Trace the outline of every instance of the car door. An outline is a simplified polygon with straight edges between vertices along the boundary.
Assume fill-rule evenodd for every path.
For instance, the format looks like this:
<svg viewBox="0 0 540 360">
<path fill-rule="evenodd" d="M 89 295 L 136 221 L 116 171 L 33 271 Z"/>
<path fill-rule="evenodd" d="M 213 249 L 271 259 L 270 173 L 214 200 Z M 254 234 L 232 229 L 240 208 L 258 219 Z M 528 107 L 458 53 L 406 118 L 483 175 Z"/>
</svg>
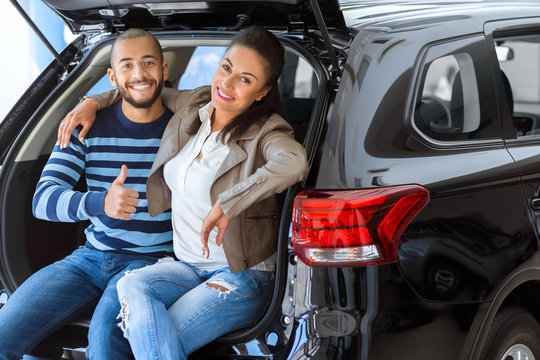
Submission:
<svg viewBox="0 0 540 360">
<path fill-rule="evenodd" d="M 400 185 L 419 184 L 430 190 L 430 200 L 403 232 L 397 251 L 397 263 L 366 268 L 366 283 L 376 284 L 371 288 L 359 286 L 364 292 L 367 304 L 363 321 L 371 317 L 379 327 L 371 333 L 362 331 L 362 337 L 370 340 L 370 353 L 374 358 L 397 359 L 408 353 L 409 358 L 422 358 L 422 352 L 441 359 L 457 359 L 463 350 L 478 304 L 492 300 L 501 279 L 532 253 L 526 251 L 534 239 L 520 185 L 518 168 L 506 148 L 503 138 L 490 58 L 485 37 L 479 32 L 484 24 L 478 20 L 470 33 L 459 33 L 465 26 L 458 21 L 436 22 L 436 30 L 431 31 L 419 16 L 413 23 L 424 25 L 390 33 L 360 32 L 351 47 L 347 68 L 352 70 L 343 76 L 333 113 L 324 140 L 316 187 L 345 189 L 390 188 Z M 444 344 L 425 342 L 434 329 L 446 335 Z"/>
<path fill-rule="evenodd" d="M 505 131 L 505 141 L 507 149 L 515 161 L 519 169 L 522 188 L 528 210 L 537 235 L 540 229 L 540 66 L 540 18 L 536 18 L 491 22 L 486 25 L 486 32 L 496 66 L 496 79 L 498 83 L 502 121 Z"/>
</svg>

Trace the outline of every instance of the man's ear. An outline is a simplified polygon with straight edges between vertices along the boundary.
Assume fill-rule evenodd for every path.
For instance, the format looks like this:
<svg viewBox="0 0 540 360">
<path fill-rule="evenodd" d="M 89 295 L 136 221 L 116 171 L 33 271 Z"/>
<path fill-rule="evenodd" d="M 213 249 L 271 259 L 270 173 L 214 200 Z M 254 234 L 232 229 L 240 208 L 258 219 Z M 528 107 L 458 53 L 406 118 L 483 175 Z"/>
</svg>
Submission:
<svg viewBox="0 0 540 360">
<path fill-rule="evenodd" d="M 117 85 L 115 73 L 114 69 L 110 68 L 107 69 L 107 74 L 109 78 L 111 85 L 117 87 Z"/>
<path fill-rule="evenodd" d="M 167 61 L 163 61 L 162 67 L 163 75 L 163 81 L 169 80 L 168 79 L 168 72 L 169 70 L 168 63 Z"/>
</svg>

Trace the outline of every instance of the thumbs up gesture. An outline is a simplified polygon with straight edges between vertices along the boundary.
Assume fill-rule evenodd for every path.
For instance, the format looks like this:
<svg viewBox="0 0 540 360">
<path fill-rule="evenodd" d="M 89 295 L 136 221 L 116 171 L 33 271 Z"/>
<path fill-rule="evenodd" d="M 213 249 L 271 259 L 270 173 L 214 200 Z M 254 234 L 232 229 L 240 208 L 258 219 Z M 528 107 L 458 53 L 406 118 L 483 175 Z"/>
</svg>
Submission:
<svg viewBox="0 0 540 360">
<path fill-rule="evenodd" d="M 136 210 L 135 208 L 138 204 L 138 199 L 139 195 L 138 192 L 132 189 L 124 188 L 124 183 L 127 177 L 128 169 L 126 165 L 122 165 L 121 171 L 117 178 L 115 179 L 105 195 L 104 206 L 105 213 L 110 217 L 120 219 L 129 220 L 131 216 Z"/>
</svg>

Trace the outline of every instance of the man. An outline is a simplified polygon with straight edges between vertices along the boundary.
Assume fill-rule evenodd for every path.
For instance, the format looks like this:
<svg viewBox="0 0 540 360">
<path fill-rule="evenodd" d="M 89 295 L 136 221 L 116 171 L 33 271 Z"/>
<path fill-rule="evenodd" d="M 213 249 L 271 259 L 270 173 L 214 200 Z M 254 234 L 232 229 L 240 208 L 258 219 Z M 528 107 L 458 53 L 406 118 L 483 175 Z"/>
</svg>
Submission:
<svg viewBox="0 0 540 360">
<path fill-rule="evenodd" d="M 123 100 L 109 108 L 99 111 L 93 127 L 81 142 L 75 134 L 66 148 L 55 147 L 43 171 L 34 196 L 33 209 L 35 217 L 47 220 L 67 222 L 90 220 L 91 224 L 86 230 L 86 244 L 67 257 L 40 270 L 25 281 L 0 310 L 0 359 L 19 359 L 50 334 L 72 321 L 93 312 L 88 339 L 87 358 L 100 360 L 129 358 L 131 351 L 118 326 L 116 318 L 120 311 L 120 304 L 117 297 L 116 282 L 124 273 L 155 262 L 161 257 L 172 252 L 172 232 L 169 212 L 153 218 L 148 214 L 145 184 L 164 130 L 172 113 L 162 105 L 161 90 L 168 74 L 168 64 L 164 62 L 161 48 L 156 39 L 146 32 L 138 29 L 129 29 L 117 38 L 111 51 L 111 67 L 108 72 L 111 83 L 118 88 Z M 84 171 L 89 191 L 79 192 L 72 190 Z"/>
</svg>

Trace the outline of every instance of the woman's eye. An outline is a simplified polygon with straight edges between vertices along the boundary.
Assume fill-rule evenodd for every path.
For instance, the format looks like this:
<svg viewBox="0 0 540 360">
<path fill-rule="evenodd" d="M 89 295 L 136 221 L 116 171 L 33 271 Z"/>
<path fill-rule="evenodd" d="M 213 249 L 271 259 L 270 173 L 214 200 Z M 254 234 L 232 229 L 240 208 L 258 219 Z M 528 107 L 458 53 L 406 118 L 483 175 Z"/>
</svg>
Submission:
<svg viewBox="0 0 540 360">
<path fill-rule="evenodd" d="M 223 64 L 222 67 L 225 71 L 229 71 L 230 70 L 230 66 L 226 64 Z"/>
<path fill-rule="evenodd" d="M 252 82 L 247 78 L 243 77 L 242 76 L 241 81 L 247 84 L 249 84 Z"/>
</svg>

